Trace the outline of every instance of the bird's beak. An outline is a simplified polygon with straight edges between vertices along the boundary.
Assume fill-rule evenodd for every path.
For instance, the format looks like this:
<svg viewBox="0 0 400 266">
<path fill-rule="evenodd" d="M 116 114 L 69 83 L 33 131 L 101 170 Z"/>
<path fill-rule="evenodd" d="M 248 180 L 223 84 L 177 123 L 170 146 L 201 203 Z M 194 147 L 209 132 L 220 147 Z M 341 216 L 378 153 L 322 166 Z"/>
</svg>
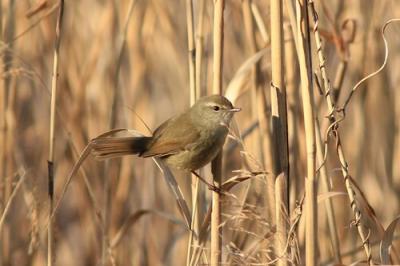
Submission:
<svg viewBox="0 0 400 266">
<path fill-rule="evenodd" d="M 227 111 L 232 112 L 237 112 L 241 111 L 241 108 L 235 108 L 237 107 L 233 108 Z"/>
</svg>

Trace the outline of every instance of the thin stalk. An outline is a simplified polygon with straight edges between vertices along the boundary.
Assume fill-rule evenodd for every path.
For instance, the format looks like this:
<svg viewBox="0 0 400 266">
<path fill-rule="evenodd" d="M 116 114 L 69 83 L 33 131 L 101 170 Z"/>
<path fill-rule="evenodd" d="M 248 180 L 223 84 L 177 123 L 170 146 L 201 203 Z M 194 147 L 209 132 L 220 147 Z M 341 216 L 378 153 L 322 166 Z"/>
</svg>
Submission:
<svg viewBox="0 0 400 266">
<path fill-rule="evenodd" d="M 277 258 L 276 265 L 282 266 L 289 265 L 287 257 L 288 257 L 287 241 L 288 237 L 288 214 L 286 206 L 287 204 L 286 199 L 287 201 L 287 186 L 286 182 L 287 178 L 284 173 L 282 173 L 276 177 L 275 182 L 275 208 L 276 226 L 277 228 L 275 240 L 275 251 Z"/>
<path fill-rule="evenodd" d="M 198 209 L 199 200 L 198 202 L 199 196 L 199 179 L 195 175 L 191 174 L 192 188 L 192 212 L 190 228 L 188 244 L 187 250 L 186 265 L 190 265 L 190 261 L 192 260 L 192 256 L 196 253 L 196 249 L 198 241 L 193 239 L 194 234 L 199 235 L 199 227 L 198 229 L 199 223 L 198 224 L 199 218 L 199 207 Z"/>
<path fill-rule="evenodd" d="M 213 191 L 212 194 L 212 202 L 211 225 L 211 266 L 220 265 L 221 261 L 221 253 L 222 235 L 222 231 L 220 226 L 221 224 L 221 210 L 220 193 Z M 213 183 L 215 187 L 220 188 L 222 183 L 222 150 L 212 162 Z"/>
<path fill-rule="evenodd" d="M 222 94 L 222 85 L 223 53 L 224 28 L 223 19 L 223 13 L 225 4 L 225 0 L 214 0 L 214 11 L 213 34 L 213 86 L 212 86 L 214 94 Z"/>
<path fill-rule="evenodd" d="M 314 32 L 319 61 L 319 66 L 321 71 L 323 82 L 324 91 L 329 113 L 329 118 L 331 125 L 337 125 L 334 128 L 334 135 L 336 139 L 337 147 L 337 152 L 341 165 L 341 169 L 350 203 L 355 219 L 354 223 L 356 226 L 364 248 L 367 257 L 367 261 L 369 265 L 373 265 L 372 259 L 371 248 L 369 242 L 369 234 L 365 232 L 364 226 L 361 222 L 362 215 L 360 210 L 355 199 L 355 192 L 352 187 L 351 182 L 349 178 L 349 171 L 348 166 L 343 150 L 340 139 L 340 136 L 337 121 L 334 115 L 335 111 L 335 104 L 333 98 L 331 97 L 332 89 L 326 72 L 325 59 L 322 51 L 322 47 L 321 40 L 318 29 L 318 18 L 317 14 L 315 10 L 313 1 L 309 0 L 310 8 L 313 13 L 314 27 Z"/>
<path fill-rule="evenodd" d="M 339 98 L 340 94 L 342 90 L 341 90 L 343 83 L 344 78 L 347 68 L 348 63 L 346 59 L 342 59 L 344 60 L 341 60 L 337 68 L 335 77 L 333 81 L 333 94 L 334 92 L 333 98 L 334 96 L 333 100 L 336 102 Z"/>
<path fill-rule="evenodd" d="M 298 56 L 300 68 L 301 84 L 303 106 L 307 159 L 307 173 L 305 183 L 305 191 L 306 196 L 305 200 L 306 208 L 306 265 L 317 265 L 317 259 L 318 247 L 317 238 L 318 234 L 317 211 L 317 181 L 315 176 L 316 155 L 314 121 L 314 101 L 312 91 L 312 76 L 311 55 L 310 51 L 311 47 L 309 31 L 308 14 L 307 4 L 306 0 L 300 0 L 296 2 L 297 28 Z"/>
<path fill-rule="evenodd" d="M 285 41 L 285 74 L 287 97 L 288 138 L 290 174 L 291 188 L 289 206 L 295 206 L 297 198 L 301 191 L 300 186 L 301 180 L 296 177 L 302 176 L 300 169 L 301 162 L 299 162 L 300 154 L 299 148 L 300 150 L 299 140 L 304 138 L 302 133 L 299 129 L 300 114 L 297 112 L 298 108 L 298 104 L 300 101 L 300 94 L 298 89 L 299 79 L 298 66 L 296 58 L 297 56 L 293 37 L 290 41 Z M 289 39 L 293 34 L 292 27 L 284 27 L 284 39 Z"/>
<path fill-rule="evenodd" d="M 270 38 L 265 25 L 263 21 L 262 16 L 257 5 L 252 2 L 251 5 L 251 10 L 255 20 L 257 26 L 261 36 L 265 44 L 266 45 L 270 43 Z"/>
<path fill-rule="evenodd" d="M 55 175 L 54 170 L 54 163 L 55 165 L 54 156 L 55 132 L 56 105 L 57 85 L 58 78 L 59 56 L 59 51 L 61 39 L 61 35 L 62 21 L 64 9 L 64 0 L 60 0 L 58 19 L 57 21 L 54 53 L 53 60 L 52 85 L 51 90 L 50 130 L 49 148 L 48 167 L 48 185 L 49 207 L 49 214 L 48 237 L 48 244 L 47 265 L 49 266 L 53 265 L 54 238 L 53 237 L 53 221 L 51 220 L 51 216 L 53 212 L 53 208 L 54 184 Z"/>
<path fill-rule="evenodd" d="M 223 15 L 225 3 L 225 0 L 214 0 L 213 41 L 213 93 L 222 95 L 222 81 L 223 59 L 223 50 L 224 30 Z M 221 225 L 220 194 L 214 191 L 212 193 L 212 203 L 211 226 L 211 266 L 220 265 L 221 259 L 221 243 L 222 231 L 220 225 Z M 212 170 L 214 186 L 220 189 L 222 180 L 222 150 L 212 162 Z"/>
<path fill-rule="evenodd" d="M 193 0 L 186 0 L 186 10 L 187 26 L 188 48 L 189 79 L 190 91 L 190 105 L 193 105 L 198 97 L 196 87 L 196 67 L 195 63 L 196 55 L 195 40 L 194 17 L 193 4 Z M 192 254 L 195 252 L 191 248 L 197 246 L 197 242 L 194 244 L 193 236 L 194 232 L 198 236 L 198 206 L 199 184 L 199 178 L 192 174 L 191 176 L 192 192 L 192 216 L 189 235 L 186 261 L 186 265 L 189 265 L 191 258 Z"/>
<path fill-rule="evenodd" d="M 7 91 L 5 85 L 5 79 L 1 79 L 0 90 L 0 178 L 5 176 L 4 167 L 5 153 L 6 155 L 5 149 L 5 145 L 6 123 L 6 99 Z M 3 16 L 3 12 L 2 5 L 0 5 L 0 41 L 5 43 L 3 36 L 3 22 L 2 24 Z M 6 203 L 6 200 L 2 197 L 4 197 L 4 192 L 0 197 L 0 210 L 2 210 Z M 3 66 L 8 66 L 6 65 L 3 57 Z M 0 257 L 2 257 L 1 254 L 1 244 L 0 247 Z M 2 181 L 0 181 L 0 186 L 2 186 Z M 0 264 L 3 262 L 0 258 Z M 6 70 L 1 70 L 4 71 Z"/>
<path fill-rule="evenodd" d="M 193 105 L 196 100 L 197 97 L 196 92 L 196 78 L 195 65 L 196 51 L 195 47 L 194 26 L 193 1 L 194 0 L 186 0 L 186 14 L 187 20 L 188 54 L 189 74 L 190 96 L 190 104 Z"/>
<path fill-rule="evenodd" d="M 330 238 L 334 257 L 337 264 L 342 264 L 340 252 L 339 239 L 335 221 L 335 213 L 333 207 L 333 202 L 331 198 L 325 201 L 325 206 L 327 214 L 327 218 L 330 235 Z M 320 126 L 318 118 L 316 118 L 315 130 L 316 134 L 317 154 L 319 164 L 321 164 L 320 173 L 322 184 L 325 191 L 331 191 L 331 186 L 328 175 L 324 157 L 323 143 Z M 314 31 L 315 38 L 319 59 L 321 72 L 324 83 L 324 87 L 329 85 L 327 74 L 324 67 L 325 62 L 324 57 L 322 51 L 322 46 L 321 41 L 318 30 L 318 24 L 314 15 L 314 24 L 315 22 Z M 342 77 L 337 82 L 339 87 L 343 80 L 343 74 L 341 75 L 337 75 Z M 339 67 L 338 73 L 343 73 L 344 68 Z M 343 60 L 339 66 L 343 66 Z"/>
<path fill-rule="evenodd" d="M 22 169 L 18 171 L 17 176 L 19 176 L 19 179 L 9 198 L 8 199 L 7 204 L 6 202 L 4 210 L 2 213 L 0 217 L 0 236 L 2 233 L 2 231 L 5 219 L 7 215 L 10 211 L 10 207 L 19 189 L 23 183 L 26 175 L 25 169 Z"/>
<path fill-rule="evenodd" d="M 4 211 L 4 209 L 7 203 L 7 199 L 5 195 L 5 191 L 1 188 L 5 188 L 5 175 L 6 177 L 5 168 L 5 153 L 6 155 L 5 147 L 6 139 L 5 141 L 6 133 L 6 89 L 4 85 L 4 80 L 0 89 L 0 178 L 1 176 L 0 185 L 0 211 Z M 5 242 L 5 236 L 1 236 L 0 239 L 2 243 L 0 245 L 0 264 L 4 263 L 3 262 L 3 245 Z"/>
<path fill-rule="evenodd" d="M 334 257 L 337 264 L 342 264 L 340 252 L 339 239 L 335 221 L 335 215 L 332 198 L 328 198 L 330 199 L 325 200 L 325 206 L 327 214 L 327 218 L 330 235 L 330 238 Z M 319 171 L 324 191 L 328 192 L 332 190 L 332 189 L 328 175 L 326 164 L 325 165 L 324 161 L 323 140 L 322 139 L 319 121 L 316 119 L 315 129 L 317 141 L 316 142 L 317 153 L 318 163 L 322 165 Z"/>
<path fill-rule="evenodd" d="M 284 54 L 282 0 L 271 0 L 271 69 L 272 71 L 270 92 L 271 92 L 272 133 L 272 151 L 273 161 L 272 170 L 274 175 L 277 179 L 275 182 L 275 190 L 281 198 L 276 198 L 275 218 L 277 227 L 277 236 L 275 239 L 275 251 L 278 257 L 277 265 L 288 265 L 287 259 L 285 258 L 288 226 L 286 214 L 289 208 L 288 193 L 289 162 L 288 153 L 287 113 L 286 106 L 286 90 L 284 82 Z"/>
<path fill-rule="evenodd" d="M 0 150 L 0 159 L 1 161 L 0 176 L 4 181 L 0 183 L 2 201 L 3 207 L 5 207 L 10 197 L 13 185 L 13 178 L 11 177 L 13 172 L 13 163 L 14 159 L 12 155 L 14 150 L 13 143 L 14 139 L 15 119 L 14 107 L 16 88 L 16 77 L 3 77 L 3 93 L 4 98 L 1 98 L 2 104 L 3 105 L 0 110 L 3 109 L 3 120 L 0 125 L 1 126 L 0 141 Z M 11 243 L 12 225 L 6 221 L 0 241 L 0 264 L 9 264 L 11 260 Z M 6 21 L 2 41 L 9 42 L 14 36 L 16 28 L 16 0 L 10 0 L 7 5 L 8 11 L 5 20 Z M 13 68 L 13 45 L 11 42 L 10 46 L 5 48 L 5 51 L 3 56 L 4 72 L 7 72 Z M 10 178 L 5 178 L 7 176 Z M 0 210 L 2 209 L 0 205 Z"/>
<path fill-rule="evenodd" d="M 195 56 L 196 57 L 195 61 L 196 83 L 196 96 L 199 98 L 203 96 L 204 92 L 202 92 L 202 88 L 201 87 L 202 83 L 202 79 L 201 75 L 202 71 L 202 64 L 204 48 L 204 28 L 205 6 L 205 0 L 201 0 L 197 1 L 199 6 L 197 30 L 196 31 L 196 42 L 195 47 L 196 51 Z"/>
</svg>

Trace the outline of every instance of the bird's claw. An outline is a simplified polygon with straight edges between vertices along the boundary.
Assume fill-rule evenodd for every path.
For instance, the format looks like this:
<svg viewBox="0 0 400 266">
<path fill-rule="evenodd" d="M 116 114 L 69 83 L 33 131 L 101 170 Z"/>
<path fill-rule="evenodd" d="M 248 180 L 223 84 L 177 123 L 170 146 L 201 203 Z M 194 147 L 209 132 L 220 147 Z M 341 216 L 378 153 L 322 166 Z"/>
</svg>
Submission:
<svg viewBox="0 0 400 266">
<path fill-rule="evenodd" d="M 212 185 L 208 185 L 208 189 L 215 192 L 219 194 L 222 194 L 222 188 L 220 188 L 216 186 Z"/>
</svg>

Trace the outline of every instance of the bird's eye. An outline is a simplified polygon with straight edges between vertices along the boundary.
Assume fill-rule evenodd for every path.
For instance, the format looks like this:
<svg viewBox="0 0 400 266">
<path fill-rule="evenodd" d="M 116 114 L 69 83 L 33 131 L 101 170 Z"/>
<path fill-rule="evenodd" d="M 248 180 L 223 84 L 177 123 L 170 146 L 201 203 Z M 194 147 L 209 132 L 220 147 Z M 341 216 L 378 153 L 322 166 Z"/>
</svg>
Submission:
<svg viewBox="0 0 400 266">
<path fill-rule="evenodd" d="M 212 107 L 214 111 L 219 111 L 220 109 L 220 107 L 216 105 Z"/>
</svg>

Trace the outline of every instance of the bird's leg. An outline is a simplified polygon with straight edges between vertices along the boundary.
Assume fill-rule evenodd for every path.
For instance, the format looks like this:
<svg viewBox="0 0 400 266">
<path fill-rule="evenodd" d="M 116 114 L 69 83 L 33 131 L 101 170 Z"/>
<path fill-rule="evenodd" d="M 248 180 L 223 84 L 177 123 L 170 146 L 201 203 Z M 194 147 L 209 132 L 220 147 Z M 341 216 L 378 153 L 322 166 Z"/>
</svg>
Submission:
<svg viewBox="0 0 400 266">
<path fill-rule="evenodd" d="M 192 173 L 193 174 L 200 179 L 203 183 L 207 185 L 209 189 L 218 193 L 221 193 L 222 191 L 222 189 L 215 186 L 216 185 L 211 184 L 207 181 L 194 171 L 191 171 Z"/>
</svg>

